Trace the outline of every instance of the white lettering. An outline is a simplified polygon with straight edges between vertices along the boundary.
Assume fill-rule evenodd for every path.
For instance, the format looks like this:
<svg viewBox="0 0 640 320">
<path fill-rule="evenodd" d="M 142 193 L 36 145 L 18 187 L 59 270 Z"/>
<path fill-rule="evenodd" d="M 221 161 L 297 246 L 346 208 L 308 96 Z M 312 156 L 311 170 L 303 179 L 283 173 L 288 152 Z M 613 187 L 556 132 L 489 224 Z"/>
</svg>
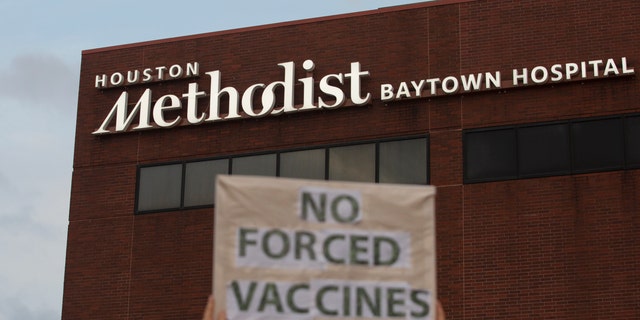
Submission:
<svg viewBox="0 0 640 320">
<path fill-rule="evenodd" d="M 423 89 L 423 88 L 425 84 L 425 80 L 422 80 L 418 83 L 414 82 L 416 81 L 411 81 L 411 83 L 416 93 L 416 96 L 419 97 L 421 96 Z"/>
<path fill-rule="evenodd" d="M 138 82 L 140 77 L 140 72 L 137 70 L 133 70 L 135 71 L 128 71 L 127 74 L 127 83 L 132 84 L 134 84 Z"/>
<path fill-rule="evenodd" d="M 351 83 L 350 89 L 350 98 L 352 102 L 356 105 L 361 105 L 368 104 L 371 100 L 371 94 L 367 93 L 364 98 L 360 96 L 361 92 L 361 77 L 367 77 L 370 75 L 368 71 L 361 71 L 361 66 L 359 62 L 351 62 L 351 70 L 349 73 L 345 74 L 345 78 L 349 78 Z"/>
<path fill-rule="evenodd" d="M 406 82 L 401 82 L 398 88 L 396 96 L 396 99 L 407 98 L 411 97 L 411 95 L 409 89 L 409 88 Z"/>
<path fill-rule="evenodd" d="M 199 74 L 199 64 L 198 62 L 195 62 L 191 63 L 187 63 L 187 65 L 186 70 L 187 68 L 186 75 L 187 77 L 191 77 L 198 76 Z"/>
<path fill-rule="evenodd" d="M 96 75 L 95 82 L 95 88 L 103 88 L 106 86 L 107 82 L 107 75 L 105 74 L 101 74 L 103 75 Z"/>
<path fill-rule="evenodd" d="M 295 63 L 291 61 L 277 64 L 283 71 L 283 79 L 268 84 L 258 83 L 249 86 L 242 93 L 241 100 L 239 91 L 232 86 L 222 87 L 221 72 L 217 70 L 205 73 L 210 77 L 210 92 L 200 91 L 197 82 L 189 83 L 187 92 L 180 95 L 164 95 L 151 107 L 151 90 L 147 89 L 137 102 L 131 112 L 128 111 L 128 92 L 123 92 L 111 109 L 101 125 L 93 134 L 100 134 L 127 131 L 132 122 L 139 116 L 138 125 L 130 130 L 139 130 L 153 127 L 150 123 L 151 114 L 157 127 L 171 127 L 181 124 L 194 124 L 247 117 L 260 117 L 323 108 L 329 109 L 349 105 L 361 105 L 370 103 L 372 96 L 369 92 L 363 90 L 363 78 L 371 76 L 369 71 L 363 71 L 359 62 L 352 62 L 348 73 L 327 74 L 317 82 L 321 94 L 316 96 L 316 81 L 313 74 L 315 63 L 310 59 L 303 61 L 302 68 L 307 72 L 306 77 L 296 80 Z M 399 99 L 421 98 L 426 90 L 432 96 L 501 88 L 502 84 L 500 71 L 399 82 L 397 91 L 392 84 L 380 84 L 380 98 L 383 102 Z M 618 60 L 613 58 L 534 67 L 533 69 L 523 68 L 513 69 L 513 86 L 565 81 L 581 78 L 635 74 L 634 68 L 630 67 L 625 56 Z M 177 79 L 199 74 L 199 64 L 196 62 L 183 65 L 175 64 L 169 67 L 163 66 L 105 74 L 95 76 L 95 87 L 99 89 L 143 82 Z M 179 96 L 186 99 L 186 121 L 181 121 L 182 116 L 172 113 L 174 119 L 166 120 L 166 111 L 179 110 L 183 106 Z M 198 109 L 199 99 L 209 94 L 209 110 L 205 112 Z M 296 91 L 301 92 L 303 96 L 298 98 L 302 105 L 295 105 Z M 346 86 L 345 79 L 349 79 L 349 94 L 345 93 Z M 296 81 L 302 83 L 302 89 L 295 90 Z M 115 129 L 109 129 L 109 125 L 115 120 Z M 257 94 L 261 95 L 260 104 L 256 99 Z"/>
<path fill-rule="evenodd" d="M 253 109 L 254 108 L 253 103 L 253 98 L 255 91 L 260 88 L 264 88 L 266 86 L 263 84 L 254 84 L 246 89 L 242 96 L 242 108 L 245 113 L 246 114 L 252 117 L 261 117 L 267 115 L 273 108 L 273 104 L 269 106 L 262 105 L 262 109 L 259 113 L 255 113 Z"/>
<path fill-rule="evenodd" d="M 437 93 L 437 84 L 440 83 L 440 79 L 438 78 L 435 78 L 431 79 L 427 79 L 426 81 L 430 86 L 430 94 L 432 95 L 436 95 Z"/>
<path fill-rule="evenodd" d="M 160 66 L 155 68 L 157 72 L 157 79 L 160 80 L 164 80 L 164 73 L 167 69 L 167 67 L 165 66 Z"/>
<path fill-rule="evenodd" d="M 548 69 L 542 66 L 537 66 L 532 69 L 531 74 L 531 78 L 534 83 L 538 84 L 545 83 L 548 79 Z"/>
<path fill-rule="evenodd" d="M 148 68 L 143 70 L 143 77 L 142 81 L 144 82 L 148 82 L 153 80 L 152 71 L 152 69 Z"/>
<path fill-rule="evenodd" d="M 589 63 L 592 67 L 592 70 L 594 77 L 599 77 L 599 66 L 604 62 L 601 60 L 591 60 L 593 61 L 589 61 Z"/>
<path fill-rule="evenodd" d="M 334 97 L 336 101 L 332 104 L 327 104 L 322 97 L 318 97 L 318 106 L 321 108 L 335 108 L 339 107 L 343 105 L 345 101 L 345 97 L 343 91 L 339 88 L 330 84 L 329 81 L 332 79 L 336 79 L 341 84 L 343 84 L 343 76 L 340 72 L 340 74 L 331 74 L 327 75 L 320 80 L 320 89 L 323 93 Z"/>
<path fill-rule="evenodd" d="M 113 86 L 117 86 L 121 85 L 124 81 L 124 77 L 121 73 L 117 72 L 113 74 L 112 74 L 110 78 L 110 84 Z"/>
<path fill-rule="evenodd" d="M 285 113 L 297 111 L 294 105 L 294 100 L 295 64 L 291 62 L 277 64 L 284 69 L 284 81 L 277 81 L 268 85 L 265 89 L 262 96 L 263 112 L 266 110 L 273 110 L 272 114 L 276 115 L 285 112 Z M 279 86 L 283 87 L 284 91 L 284 99 L 283 106 L 278 109 L 274 109 L 276 101 L 275 96 L 275 89 Z"/>
<path fill-rule="evenodd" d="M 513 69 L 513 85 L 518 87 L 520 80 L 524 86 L 528 84 L 528 69 L 523 67 L 521 75 L 517 69 Z"/>
<path fill-rule="evenodd" d="M 493 74 L 489 72 L 485 73 L 486 84 L 486 88 L 489 89 L 493 87 L 494 88 L 500 88 L 501 86 L 501 74 L 499 71 L 494 74 Z"/>
<path fill-rule="evenodd" d="M 139 124 L 133 130 L 152 128 L 152 127 L 149 123 L 150 118 L 151 90 L 147 88 L 136 104 L 134 108 L 129 115 L 127 115 L 128 103 L 128 94 L 125 90 L 120 96 L 107 116 L 98 130 L 94 131 L 93 134 L 99 134 L 110 133 L 107 127 L 114 117 L 116 121 L 115 132 L 119 132 L 126 131 L 136 115 L 140 112 Z"/>
<path fill-rule="evenodd" d="M 477 75 L 471 74 L 467 76 L 463 75 L 462 74 L 461 79 L 463 86 L 463 90 L 466 91 L 476 90 L 480 90 L 480 85 L 482 81 L 482 75 L 483 74 L 479 73 Z"/>
<path fill-rule="evenodd" d="M 205 121 L 214 121 L 224 119 L 220 117 L 220 99 L 222 95 L 227 94 L 229 102 L 228 107 L 228 113 L 225 119 L 232 119 L 241 117 L 238 112 L 238 101 L 239 97 L 238 92 L 234 87 L 226 87 L 220 90 L 221 84 L 221 71 L 214 71 L 205 73 L 211 77 L 210 98 L 210 104 L 209 117 Z"/>
<path fill-rule="evenodd" d="M 551 72 L 554 76 L 551 77 L 551 81 L 553 82 L 557 82 L 562 80 L 563 78 L 562 65 L 560 64 L 556 64 L 551 67 Z"/>
<path fill-rule="evenodd" d="M 167 111 L 181 109 L 182 106 L 180 100 L 177 96 L 173 95 L 164 95 L 159 99 L 155 102 L 153 109 L 153 116 L 154 122 L 158 125 L 163 128 L 167 128 L 172 127 L 178 124 L 181 118 L 182 117 L 178 116 L 171 122 L 167 122 L 164 118 L 164 111 Z M 166 103 L 169 102 L 169 104 Z"/>
<path fill-rule="evenodd" d="M 179 64 L 175 64 L 168 68 L 164 66 L 161 66 L 153 68 L 147 68 L 140 70 L 129 70 L 125 72 L 116 72 L 110 75 L 105 74 L 96 76 L 96 88 L 116 87 L 125 85 L 136 84 L 140 82 L 145 83 L 153 81 L 157 81 L 177 79 L 187 77 L 194 77 L 199 75 L 199 63 L 195 62 L 187 63 L 185 67 Z M 169 79 L 166 79 L 167 75 L 168 74 Z M 156 73 L 154 76 L 154 70 Z"/>
<path fill-rule="evenodd" d="M 198 99 L 207 95 L 204 91 L 198 91 L 198 83 L 189 83 L 189 88 L 187 93 L 182 95 L 182 97 L 187 98 L 187 121 L 192 124 L 198 124 L 203 122 L 207 114 L 203 112 L 202 114 L 198 115 Z"/>
<path fill-rule="evenodd" d="M 313 98 L 314 94 L 314 79 L 312 74 L 310 75 L 309 73 L 313 72 L 315 68 L 315 63 L 309 59 L 304 61 L 302 66 L 303 68 L 310 76 L 297 80 L 303 84 L 303 105 L 299 110 L 315 109 L 314 100 Z"/>
<path fill-rule="evenodd" d="M 381 87 L 381 99 L 382 101 L 386 101 L 393 100 L 394 96 L 394 87 L 390 84 L 382 84 Z"/>
<path fill-rule="evenodd" d="M 612 74 L 617 75 L 619 74 L 619 72 L 615 62 L 614 59 L 608 59 L 606 63 L 605 68 L 603 74 L 604 76 L 608 76 Z"/>
<path fill-rule="evenodd" d="M 627 58 L 626 57 L 622 57 L 621 62 L 622 66 L 623 74 L 634 74 L 635 72 L 633 68 L 628 68 L 627 62 Z"/>
<path fill-rule="evenodd" d="M 566 71 L 565 69 L 566 79 L 569 80 L 573 78 L 571 77 L 579 73 L 579 68 L 577 64 L 575 63 L 567 63 L 565 67 Z"/>
<path fill-rule="evenodd" d="M 199 90 L 197 82 L 189 83 L 187 92 L 180 96 L 186 99 L 186 123 L 193 124 L 246 117 L 258 117 L 318 108 L 335 108 L 343 106 L 348 99 L 344 91 L 345 78 L 350 78 L 350 100 L 355 105 L 370 103 L 372 97 L 370 93 L 362 91 L 362 78 L 369 76 L 369 71 L 363 71 L 359 62 L 351 63 L 349 73 L 327 74 L 317 83 L 322 95 L 314 98 L 315 82 L 312 72 L 316 66 L 312 60 L 306 60 L 302 66 L 308 73 L 306 77 L 298 80 L 303 84 L 303 105 L 295 106 L 295 65 L 293 61 L 277 64 L 284 70 L 284 80 L 275 81 L 267 85 L 260 83 L 249 86 L 242 94 L 241 101 L 239 91 L 232 86 L 222 87 L 221 71 L 217 70 L 205 73 L 210 77 L 209 108 L 208 112 L 198 111 L 198 100 L 208 94 Z M 151 107 L 151 90 L 147 89 L 136 105 L 135 109 L 128 114 L 127 107 L 128 93 L 123 93 L 111 110 L 100 127 L 93 134 L 113 133 L 107 128 L 112 121 L 116 120 L 116 132 L 126 131 L 133 120 L 140 113 L 139 126 L 133 129 L 152 127 L 149 123 L 151 114 L 157 127 L 172 127 L 182 123 L 182 117 L 176 114 L 173 119 L 165 119 L 168 111 L 180 110 L 183 106 L 179 95 L 164 95 Z M 126 82 L 148 81 L 182 77 L 186 74 L 193 75 L 198 73 L 199 64 L 189 64 L 185 69 L 181 65 L 161 66 L 145 69 L 141 72 L 137 70 L 131 70 L 127 72 Z M 125 82 L 125 77 L 118 72 L 111 75 L 111 80 L 107 74 L 96 77 L 96 86 L 106 85 L 110 79 L 115 86 Z M 278 94 L 282 94 L 282 105 L 276 108 Z M 262 90 L 261 103 L 257 105 L 255 98 Z M 240 115 L 239 107 L 244 111 Z M 317 105 L 313 105 L 317 97 Z"/>
<path fill-rule="evenodd" d="M 181 77 L 183 74 L 183 68 L 179 65 L 175 64 L 177 65 L 172 65 L 169 69 L 169 76 L 173 79 L 175 79 Z"/>
<path fill-rule="evenodd" d="M 445 78 L 442 82 L 442 90 L 447 94 L 449 94 L 457 92 L 459 87 L 459 83 L 457 78 L 450 76 Z"/>
</svg>

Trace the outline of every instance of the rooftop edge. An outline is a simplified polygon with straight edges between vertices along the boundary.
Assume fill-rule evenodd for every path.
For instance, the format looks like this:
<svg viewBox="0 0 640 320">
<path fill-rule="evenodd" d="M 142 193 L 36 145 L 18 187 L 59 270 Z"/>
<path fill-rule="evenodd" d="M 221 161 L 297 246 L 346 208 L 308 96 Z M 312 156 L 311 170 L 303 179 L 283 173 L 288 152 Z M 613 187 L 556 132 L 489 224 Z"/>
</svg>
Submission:
<svg viewBox="0 0 640 320">
<path fill-rule="evenodd" d="M 476 1 L 477 0 L 433 0 L 402 5 L 392 6 L 363 11 L 311 18 L 253 26 L 217 31 L 161 39 L 138 42 L 127 44 L 117 45 L 85 50 L 82 51 L 82 55 L 86 55 L 114 50 L 132 48 L 151 45 L 181 41 L 195 39 L 212 36 L 230 34 L 288 26 L 349 18 L 377 14 L 415 9 L 420 8 L 431 7 Z"/>
</svg>

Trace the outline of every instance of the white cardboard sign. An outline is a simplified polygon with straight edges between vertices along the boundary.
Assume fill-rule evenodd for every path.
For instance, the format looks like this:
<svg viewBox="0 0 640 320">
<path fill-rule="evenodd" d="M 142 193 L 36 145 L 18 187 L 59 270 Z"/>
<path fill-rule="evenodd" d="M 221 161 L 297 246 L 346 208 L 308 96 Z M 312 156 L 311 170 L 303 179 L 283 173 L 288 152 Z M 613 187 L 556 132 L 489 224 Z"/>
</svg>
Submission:
<svg viewBox="0 0 640 320">
<path fill-rule="evenodd" d="M 218 176 L 216 191 L 213 291 L 218 305 L 225 306 L 228 318 L 235 320 L 259 320 L 346 319 L 362 318 L 371 319 L 433 319 L 436 297 L 435 206 L 435 188 L 431 186 L 376 184 L 239 176 Z"/>
</svg>

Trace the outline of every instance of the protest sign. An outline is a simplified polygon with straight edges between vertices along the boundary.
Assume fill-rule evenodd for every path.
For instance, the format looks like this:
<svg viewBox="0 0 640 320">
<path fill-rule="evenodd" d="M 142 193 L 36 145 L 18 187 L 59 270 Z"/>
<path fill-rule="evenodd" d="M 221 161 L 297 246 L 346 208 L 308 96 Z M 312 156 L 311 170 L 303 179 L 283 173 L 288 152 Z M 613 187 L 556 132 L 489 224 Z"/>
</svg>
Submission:
<svg viewBox="0 0 640 320">
<path fill-rule="evenodd" d="M 436 295 L 435 226 L 435 187 L 429 186 L 374 184 L 241 176 L 218 176 L 216 190 L 213 291 L 218 305 L 226 308 L 228 318 L 234 320 L 262 319 L 269 320 L 336 319 L 356 318 L 379 319 L 403 318 L 408 319 L 434 319 Z"/>
</svg>

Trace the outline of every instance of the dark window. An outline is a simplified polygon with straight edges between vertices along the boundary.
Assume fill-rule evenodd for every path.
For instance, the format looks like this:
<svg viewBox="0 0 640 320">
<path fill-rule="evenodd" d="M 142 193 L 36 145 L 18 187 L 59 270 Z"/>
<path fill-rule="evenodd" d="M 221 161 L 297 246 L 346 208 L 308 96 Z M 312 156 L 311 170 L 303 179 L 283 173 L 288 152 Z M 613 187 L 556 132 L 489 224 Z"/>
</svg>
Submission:
<svg viewBox="0 0 640 320">
<path fill-rule="evenodd" d="M 235 156 L 209 160 L 199 160 L 177 164 L 139 167 L 136 213 L 175 210 L 213 205 L 215 201 L 215 181 L 218 174 L 275 176 L 322 180 L 327 179 L 349 181 L 424 184 L 428 183 L 428 137 L 408 139 L 319 148 L 254 155 Z"/>
<path fill-rule="evenodd" d="M 427 184 L 427 142 L 426 138 L 420 138 L 418 139 L 404 140 L 385 142 L 379 143 L 379 182 L 384 183 L 396 183 L 423 184 Z"/>
<path fill-rule="evenodd" d="M 232 174 L 243 175 L 272 176 L 276 176 L 276 154 L 263 154 L 265 155 L 260 155 L 232 158 Z"/>
<path fill-rule="evenodd" d="M 138 211 L 147 211 L 174 208 L 180 208 L 181 202 L 182 178 L 182 164 L 147 167 L 141 167 L 139 173 Z"/>
<path fill-rule="evenodd" d="M 214 203 L 215 195 L 215 186 L 216 176 L 219 174 L 228 174 L 228 159 L 223 159 L 219 160 L 215 160 L 186 163 L 185 174 L 184 207 L 211 205 Z"/>
<path fill-rule="evenodd" d="M 640 167 L 640 115 L 624 116 L 568 121 L 546 124 L 525 125 L 520 127 L 471 130 L 464 132 L 464 151 L 465 183 L 557 175 L 615 170 Z M 515 149 L 517 156 L 512 155 Z"/>
<path fill-rule="evenodd" d="M 358 182 L 375 182 L 375 144 L 363 144 L 357 145 L 329 148 L 329 180 L 357 181 Z"/>
<path fill-rule="evenodd" d="M 570 173 L 569 131 L 568 124 L 555 124 L 520 128 L 517 133 L 518 137 L 518 152 L 519 172 L 521 177 L 532 176 L 549 175 L 566 174 Z"/>
<path fill-rule="evenodd" d="M 627 165 L 631 167 L 640 167 L 640 115 L 639 116 L 626 118 L 626 151 Z"/>
<path fill-rule="evenodd" d="M 503 129 L 499 130 L 470 132 L 465 135 L 465 176 L 467 180 L 474 181 L 516 178 L 517 174 L 517 166 L 516 137 L 514 129 Z"/>
<path fill-rule="evenodd" d="M 317 179 L 321 180 L 325 179 L 325 149 L 312 149 L 310 150 L 306 150 L 280 153 L 280 177 L 311 179 Z"/>
<path fill-rule="evenodd" d="M 602 170 L 618 169 L 623 167 L 624 144 L 623 133 L 622 118 L 612 119 L 596 120 L 573 123 L 571 127 L 573 147 L 573 166 L 575 172 L 586 172 Z"/>
</svg>

